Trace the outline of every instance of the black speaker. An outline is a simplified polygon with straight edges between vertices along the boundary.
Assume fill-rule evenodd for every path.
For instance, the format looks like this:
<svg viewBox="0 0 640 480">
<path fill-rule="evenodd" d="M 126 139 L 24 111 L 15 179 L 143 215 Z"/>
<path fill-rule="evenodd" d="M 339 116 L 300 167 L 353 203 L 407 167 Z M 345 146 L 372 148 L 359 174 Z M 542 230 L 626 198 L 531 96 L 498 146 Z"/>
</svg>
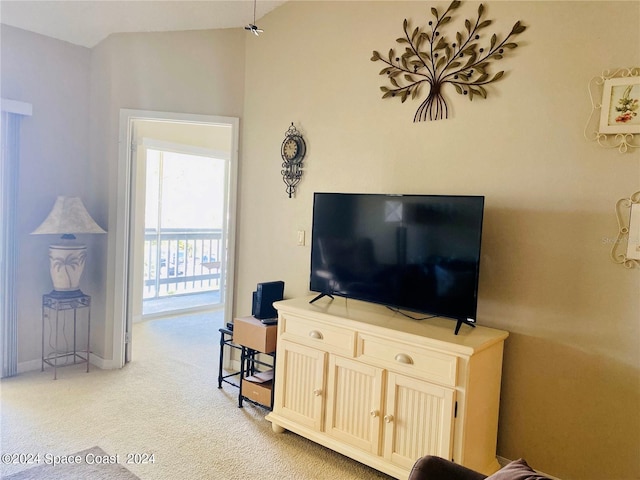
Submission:
<svg viewBox="0 0 640 480">
<path fill-rule="evenodd" d="M 268 282 L 258 283 L 257 289 L 253 294 L 252 315 L 256 318 L 261 319 L 265 319 L 277 317 L 277 312 L 272 303 L 283 299 L 284 285 L 284 281 L 274 281 L 272 282 Z"/>
</svg>

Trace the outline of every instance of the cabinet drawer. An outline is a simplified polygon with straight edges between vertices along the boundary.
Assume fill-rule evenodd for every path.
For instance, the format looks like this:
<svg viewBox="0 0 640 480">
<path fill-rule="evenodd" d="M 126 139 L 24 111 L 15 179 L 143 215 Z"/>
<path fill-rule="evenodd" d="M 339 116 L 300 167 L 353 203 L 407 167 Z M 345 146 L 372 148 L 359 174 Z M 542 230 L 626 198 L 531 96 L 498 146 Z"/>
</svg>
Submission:
<svg viewBox="0 0 640 480">
<path fill-rule="evenodd" d="M 434 381 L 443 385 L 455 386 L 457 373 L 457 357 L 434 351 L 414 345 L 398 342 L 368 334 L 360 333 L 358 337 L 356 354 L 359 359 L 373 364 L 380 365 L 391 370 Z"/>
<path fill-rule="evenodd" d="M 283 313 L 279 319 L 280 332 L 282 338 L 306 345 L 312 346 L 321 350 L 333 353 L 338 353 L 346 356 L 353 357 L 355 348 L 355 332 L 351 330 L 328 325 L 318 321 Z"/>
</svg>

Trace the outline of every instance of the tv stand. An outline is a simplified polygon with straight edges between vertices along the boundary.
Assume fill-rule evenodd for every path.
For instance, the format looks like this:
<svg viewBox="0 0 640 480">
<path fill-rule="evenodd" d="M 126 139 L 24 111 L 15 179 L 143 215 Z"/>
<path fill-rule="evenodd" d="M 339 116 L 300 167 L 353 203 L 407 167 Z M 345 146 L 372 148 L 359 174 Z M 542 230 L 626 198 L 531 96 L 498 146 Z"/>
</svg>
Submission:
<svg viewBox="0 0 640 480">
<path fill-rule="evenodd" d="M 416 322 L 380 305 L 339 297 L 334 300 L 309 305 L 309 296 L 274 303 L 279 315 L 273 410 L 266 416 L 276 434 L 288 430 L 399 479 L 406 479 L 415 461 L 421 456 L 429 454 L 451 459 L 457 463 L 488 475 L 499 469 L 496 453 L 503 347 L 508 332 L 481 326 L 454 334 L 451 319 L 434 318 L 428 322 Z"/>
<path fill-rule="evenodd" d="M 316 301 L 326 296 L 330 297 L 333 301 L 334 298 L 332 294 L 326 293 L 320 293 L 311 300 L 310 299 L 309 303 L 312 304 Z"/>
</svg>

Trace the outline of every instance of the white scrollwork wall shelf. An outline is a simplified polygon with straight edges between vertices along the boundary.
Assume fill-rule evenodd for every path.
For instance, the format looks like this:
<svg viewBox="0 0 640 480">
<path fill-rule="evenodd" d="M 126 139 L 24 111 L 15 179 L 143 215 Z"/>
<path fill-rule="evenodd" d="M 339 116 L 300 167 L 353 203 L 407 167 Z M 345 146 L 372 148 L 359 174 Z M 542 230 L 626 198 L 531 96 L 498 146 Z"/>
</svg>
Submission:
<svg viewBox="0 0 640 480">
<path fill-rule="evenodd" d="M 611 252 L 611 257 L 614 262 L 623 265 L 627 268 L 640 267 L 640 190 L 629 197 L 618 200 L 616 204 L 616 213 L 619 229 L 618 235 L 613 244 Z"/>
<path fill-rule="evenodd" d="M 613 71 L 607 70 L 603 72 L 601 76 L 594 77 L 589 83 L 588 87 L 592 108 L 591 114 L 585 126 L 584 135 L 587 140 L 595 141 L 604 148 L 617 148 L 621 154 L 640 147 L 640 132 L 637 125 L 628 127 L 628 132 L 624 127 L 611 129 L 603 128 L 603 103 L 607 111 L 609 107 L 609 100 L 604 93 L 611 93 L 607 89 L 612 80 L 619 79 L 629 79 L 634 84 L 636 79 L 640 79 L 640 66 L 632 68 L 623 68 Z M 636 113 L 640 116 L 640 111 Z"/>
</svg>

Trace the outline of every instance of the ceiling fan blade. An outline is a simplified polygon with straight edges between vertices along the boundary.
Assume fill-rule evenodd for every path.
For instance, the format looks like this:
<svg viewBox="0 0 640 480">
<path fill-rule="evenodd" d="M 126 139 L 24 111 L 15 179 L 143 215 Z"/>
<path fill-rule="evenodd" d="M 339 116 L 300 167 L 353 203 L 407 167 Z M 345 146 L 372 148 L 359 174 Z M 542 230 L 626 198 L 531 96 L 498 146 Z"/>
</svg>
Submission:
<svg viewBox="0 0 640 480">
<path fill-rule="evenodd" d="M 258 37 L 259 33 L 263 33 L 264 30 L 263 30 L 259 28 L 254 24 L 250 24 L 246 26 L 245 25 L 244 29 L 251 32 Z"/>
</svg>

